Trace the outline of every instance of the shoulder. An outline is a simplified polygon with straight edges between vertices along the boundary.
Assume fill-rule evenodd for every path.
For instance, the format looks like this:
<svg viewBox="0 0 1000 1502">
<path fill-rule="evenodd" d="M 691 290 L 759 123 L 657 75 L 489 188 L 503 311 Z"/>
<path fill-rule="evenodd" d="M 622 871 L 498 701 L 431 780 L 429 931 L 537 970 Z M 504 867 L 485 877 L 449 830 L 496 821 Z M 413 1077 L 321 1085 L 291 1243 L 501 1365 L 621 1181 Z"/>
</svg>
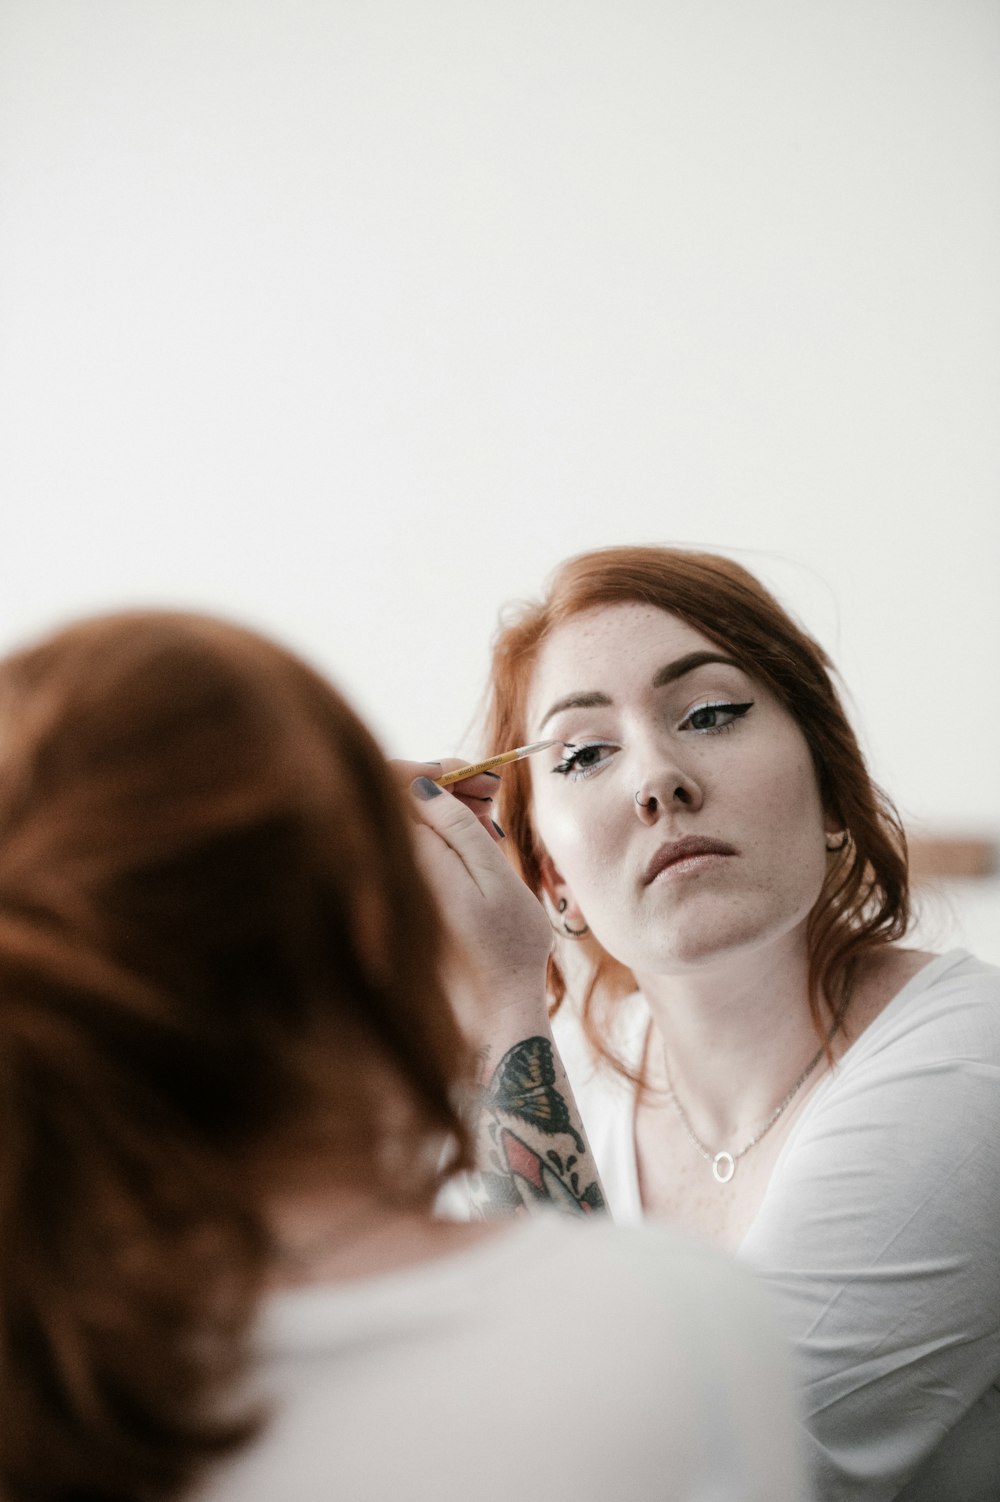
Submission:
<svg viewBox="0 0 1000 1502">
<path fill-rule="evenodd" d="M 311 1440 L 321 1461 L 309 1499 L 327 1496 L 331 1450 L 346 1494 L 395 1495 L 405 1488 L 408 1465 L 434 1477 L 437 1497 L 505 1498 L 511 1490 L 510 1467 L 497 1463 L 499 1429 L 512 1438 L 518 1466 L 539 1496 L 638 1499 L 659 1496 L 669 1475 L 671 1496 L 795 1502 L 803 1495 L 800 1446 L 788 1370 L 790 1359 L 766 1295 L 748 1273 L 715 1251 L 665 1229 L 616 1227 L 600 1217 L 574 1218 L 552 1212 L 517 1221 L 467 1251 L 392 1278 L 333 1290 L 333 1340 L 314 1313 L 323 1291 L 303 1303 L 288 1379 L 277 1393 L 289 1400 L 270 1435 L 277 1492 L 259 1486 L 252 1495 L 279 1495 L 282 1458 L 294 1452 L 300 1434 Z M 393 1425 L 392 1446 L 370 1444 L 373 1432 L 384 1436 L 387 1413 Z M 235 1482 L 225 1498 L 249 1494 Z M 313 1357 L 327 1350 L 326 1375 Z M 308 1358 L 308 1383 L 300 1375 Z"/>
<path fill-rule="evenodd" d="M 1000 970 L 959 949 L 914 966 L 909 979 L 853 1038 L 803 1109 L 778 1157 L 765 1203 L 747 1243 L 785 1218 L 800 1231 L 812 1214 L 820 1243 L 829 1230 L 829 1204 L 850 1205 L 857 1224 L 872 1230 L 888 1217 L 912 1218 L 915 1196 L 924 1202 L 931 1186 L 950 1202 L 955 1197 L 954 1215 L 963 1222 L 983 1209 L 991 1217 L 1000 1201 L 1000 1160 L 993 1145 L 1000 1130 Z M 972 1193 L 971 1181 L 981 1175 L 980 1191 Z M 792 1214 L 786 1195 L 798 1198 Z"/>
<path fill-rule="evenodd" d="M 726 1346 L 741 1337 L 770 1348 L 775 1337 L 770 1301 L 752 1274 L 714 1246 L 666 1225 L 620 1226 L 597 1217 L 584 1220 L 547 1216 L 542 1259 L 533 1259 L 532 1265 L 541 1282 L 556 1278 L 565 1297 L 568 1282 L 574 1285 L 589 1305 L 598 1299 L 603 1315 L 640 1339 L 662 1340 L 666 1326 L 675 1338 L 681 1334 L 702 1346 L 710 1331 L 727 1327 Z"/>
<path fill-rule="evenodd" d="M 812 1238 L 818 1259 L 829 1261 L 833 1241 L 853 1237 L 857 1256 L 872 1257 L 886 1226 L 907 1227 L 923 1238 L 930 1204 L 947 1207 L 938 1215 L 971 1240 L 974 1222 L 979 1239 L 993 1240 L 1000 1195 L 1000 1160 L 994 1146 L 1000 1127 L 1000 972 L 963 951 L 953 951 L 922 966 L 846 1050 L 808 1102 L 780 1154 L 762 1210 L 744 1247 L 787 1230 L 801 1252 L 802 1237 Z M 836 1236 L 830 1227 L 832 1205 L 838 1206 Z"/>
<path fill-rule="evenodd" d="M 870 964 L 858 987 L 858 1007 L 845 1041 L 851 1046 L 844 1060 L 849 1063 L 912 1054 L 915 1058 L 931 1053 L 940 1061 L 968 1059 L 1000 1065 L 1000 969 L 960 949 L 936 955 L 920 951 L 893 949 Z"/>
<path fill-rule="evenodd" d="M 552 1239 L 553 1263 L 543 1274 L 536 1294 L 547 1303 L 535 1332 L 547 1329 L 563 1350 L 559 1358 L 565 1389 L 581 1388 L 578 1407 L 591 1402 L 593 1352 L 600 1351 L 600 1385 L 607 1395 L 629 1394 L 628 1403 L 615 1406 L 615 1445 L 634 1455 L 648 1452 L 651 1433 L 669 1437 L 678 1495 L 689 1495 L 680 1481 L 687 1464 L 700 1475 L 710 1434 L 719 1475 L 713 1477 L 726 1496 L 765 1495 L 775 1498 L 800 1497 L 799 1442 L 792 1378 L 792 1359 L 774 1296 L 750 1270 L 736 1263 L 717 1248 L 668 1226 L 618 1226 L 603 1222 L 571 1223 L 564 1217 Z M 566 1310 L 578 1311 L 567 1331 Z M 768 1453 L 760 1445 L 764 1434 L 770 1436 Z"/>
</svg>

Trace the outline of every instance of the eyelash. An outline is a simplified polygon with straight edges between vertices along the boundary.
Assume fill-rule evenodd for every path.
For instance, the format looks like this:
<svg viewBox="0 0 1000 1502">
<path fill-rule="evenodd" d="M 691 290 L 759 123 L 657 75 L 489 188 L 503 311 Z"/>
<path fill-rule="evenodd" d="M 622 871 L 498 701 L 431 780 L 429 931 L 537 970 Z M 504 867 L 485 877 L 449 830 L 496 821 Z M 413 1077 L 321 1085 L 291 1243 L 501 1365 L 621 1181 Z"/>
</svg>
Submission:
<svg viewBox="0 0 1000 1502">
<path fill-rule="evenodd" d="M 690 711 L 680 723 L 678 729 L 690 728 L 695 735 L 717 735 L 732 730 L 753 706 L 753 701 L 738 703 L 727 701 L 716 701 L 700 705 Z M 564 741 L 564 748 L 572 753 L 553 768 L 553 773 L 565 776 L 572 780 L 580 780 L 594 774 L 609 758 L 602 758 L 587 765 L 580 765 L 580 759 L 586 752 L 603 748 L 618 749 L 617 743 L 602 741 L 592 741 L 579 744 Z M 733 716 L 725 724 L 699 727 L 690 724 L 696 715 L 722 711 Z"/>
<path fill-rule="evenodd" d="M 734 729 L 737 722 L 744 717 L 753 706 L 753 701 L 742 703 L 736 703 L 729 701 L 714 701 L 697 706 L 691 710 L 678 727 L 682 729 L 688 726 L 697 734 L 718 734 Z M 696 715 L 717 711 L 728 712 L 732 717 L 726 724 L 699 728 L 689 724 Z"/>
<path fill-rule="evenodd" d="M 603 748 L 615 748 L 615 743 L 599 741 L 578 744 L 564 741 L 564 749 L 571 749 L 571 754 L 562 762 L 552 768 L 553 773 L 560 774 L 574 780 L 579 780 L 591 775 L 598 770 L 606 758 L 586 766 L 580 766 L 580 759 L 587 751 Z"/>
</svg>

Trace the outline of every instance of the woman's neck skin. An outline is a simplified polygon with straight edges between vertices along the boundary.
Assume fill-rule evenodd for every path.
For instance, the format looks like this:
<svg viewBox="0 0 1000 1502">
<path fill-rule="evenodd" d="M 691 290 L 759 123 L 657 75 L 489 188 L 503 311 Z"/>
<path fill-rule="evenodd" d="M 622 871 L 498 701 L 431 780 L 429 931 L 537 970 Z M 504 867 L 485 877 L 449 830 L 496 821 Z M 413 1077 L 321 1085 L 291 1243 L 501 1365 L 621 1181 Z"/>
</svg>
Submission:
<svg viewBox="0 0 1000 1502">
<path fill-rule="evenodd" d="M 760 1208 L 785 1142 L 831 1068 L 823 1057 L 773 1124 L 744 1157 L 739 1150 L 753 1139 L 799 1079 L 820 1045 L 808 1008 L 804 956 L 791 945 L 783 956 L 771 948 L 767 957 L 751 955 L 694 975 L 638 977 L 654 1015 L 645 1060 L 651 1088 L 637 1097 L 634 1130 L 640 1195 L 646 1212 L 685 1226 L 731 1250 L 738 1250 Z M 889 946 L 860 964 L 843 1022 L 830 1042 L 834 1064 L 933 955 Z M 732 1182 L 720 1184 L 690 1140 L 667 1086 L 667 1070 L 692 1129 L 711 1152 L 723 1150 L 739 1156 Z"/>
<path fill-rule="evenodd" d="M 730 1142 L 753 1135 L 813 1057 L 819 1045 L 808 1004 L 808 963 L 803 930 L 801 926 L 761 950 L 742 950 L 681 973 L 636 976 L 652 1013 L 653 1027 L 647 1063 L 651 1085 L 666 1088 L 667 1072 L 697 1132 L 708 1142 Z M 823 1020 L 831 1024 L 828 1009 Z"/>
</svg>

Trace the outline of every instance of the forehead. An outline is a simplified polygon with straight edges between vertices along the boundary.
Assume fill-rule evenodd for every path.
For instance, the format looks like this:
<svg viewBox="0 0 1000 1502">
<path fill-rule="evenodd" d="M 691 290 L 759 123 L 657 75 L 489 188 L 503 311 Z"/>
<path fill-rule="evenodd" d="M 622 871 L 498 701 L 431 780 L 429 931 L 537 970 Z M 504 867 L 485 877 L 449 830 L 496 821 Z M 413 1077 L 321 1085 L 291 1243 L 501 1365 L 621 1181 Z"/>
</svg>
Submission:
<svg viewBox="0 0 1000 1502">
<path fill-rule="evenodd" d="M 544 642 L 536 662 L 528 701 L 530 722 L 536 722 L 552 700 L 574 690 L 602 690 L 611 694 L 626 681 L 647 680 L 656 670 L 675 659 L 697 651 L 718 652 L 725 649 L 692 626 L 656 606 L 630 601 L 581 611 L 556 627 Z"/>
</svg>

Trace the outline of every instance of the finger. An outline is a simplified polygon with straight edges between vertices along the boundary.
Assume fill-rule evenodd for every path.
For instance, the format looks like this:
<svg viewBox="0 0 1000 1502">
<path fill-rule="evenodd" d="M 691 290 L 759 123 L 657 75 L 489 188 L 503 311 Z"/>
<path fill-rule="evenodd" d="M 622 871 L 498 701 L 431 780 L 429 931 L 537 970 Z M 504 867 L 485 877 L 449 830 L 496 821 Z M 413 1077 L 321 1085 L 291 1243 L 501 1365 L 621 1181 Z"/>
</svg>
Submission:
<svg viewBox="0 0 1000 1502">
<path fill-rule="evenodd" d="M 439 761 L 417 761 L 398 759 L 393 759 L 388 762 L 390 767 L 400 784 L 404 787 L 408 787 L 414 779 L 423 776 L 427 777 L 432 780 L 442 775 L 446 769 L 445 764 Z"/>
<path fill-rule="evenodd" d="M 465 805 L 480 823 L 492 840 L 498 841 L 506 837 L 493 816 L 492 801 L 500 786 L 500 774 L 487 772 L 478 774 L 451 785 L 446 791 Z M 461 761 L 453 758 L 440 762 L 421 762 L 394 760 L 390 763 L 397 778 L 409 785 L 415 779 L 422 776 L 434 781 L 446 771 L 464 765 Z"/>
<path fill-rule="evenodd" d="M 449 785 L 447 791 L 470 809 L 492 838 L 498 840 L 505 837 L 494 817 L 494 805 L 493 800 L 499 788 L 500 780 L 495 774 L 483 773 L 459 783 Z"/>
<path fill-rule="evenodd" d="M 470 810 L 492 840 L 499 842 L 507 837 L 499 824 L 491 815 L 492 804 L 485 808 L 473 806 Z"/>
<path fill-rule="evenodd" d="M 481 889 L 499 876 L 508 874 L 507 864 L 495 847 L 500 828 L 486 827 L 457 797 L 449 796 L 430 779 L 417 778 L 411 787 L 417 817 L 437 834 L 441 839 L 460 859 L 471 877 Z"/>
<path fill-rule="evenodd" d="M 501 779 L 497 773 L 484 772 L 448 785 L 446 790 L 456 796 L 462 797 L 491 799 L 497 796 L 501 785 Z M 440 776 L 442 772 L 438 772 L 435 776 Z"/>
<path fill-rule="evenodd" d="M 505 838 L 505 834 L 493 816 L 493 807 L 492 800 L 476 800 L 468 801 L 460 798 L 456 799 L 467 808 L 487 832 L 492 839 L 499 840 Z"/>
<path fill-rule="evenodd" d="M 431 881 L 439 898 L 456 890 L 455 883 L 469 883 L 481 899 L 484 895 L 484 883 L 478 880 L 474 869 L 449 839 L 444 837 L 431 820 L 425 819 L 419 811 L 415 818 L 413 836 L 421 868 Z M 473 818 L 472 827 L 478 830 L 478 838 L 488 844 L 488 837 Z"/>
<path fill-rule="evenodd" d="M 392 759 L 389 764 L 400 781 L 407 785 L 419 776 L 426 776 L 432 780 L 436 780 L 449 771 L 456 770 L 467 764 L 456 758 L 448 758 L 438 761 L 419 761 Z M 458 796 L 489 798 L 496 796 L 500 783 L 500 775 L 495 772 L 483 772 L 449 785 L 449 791 Z"/>
</svg>

